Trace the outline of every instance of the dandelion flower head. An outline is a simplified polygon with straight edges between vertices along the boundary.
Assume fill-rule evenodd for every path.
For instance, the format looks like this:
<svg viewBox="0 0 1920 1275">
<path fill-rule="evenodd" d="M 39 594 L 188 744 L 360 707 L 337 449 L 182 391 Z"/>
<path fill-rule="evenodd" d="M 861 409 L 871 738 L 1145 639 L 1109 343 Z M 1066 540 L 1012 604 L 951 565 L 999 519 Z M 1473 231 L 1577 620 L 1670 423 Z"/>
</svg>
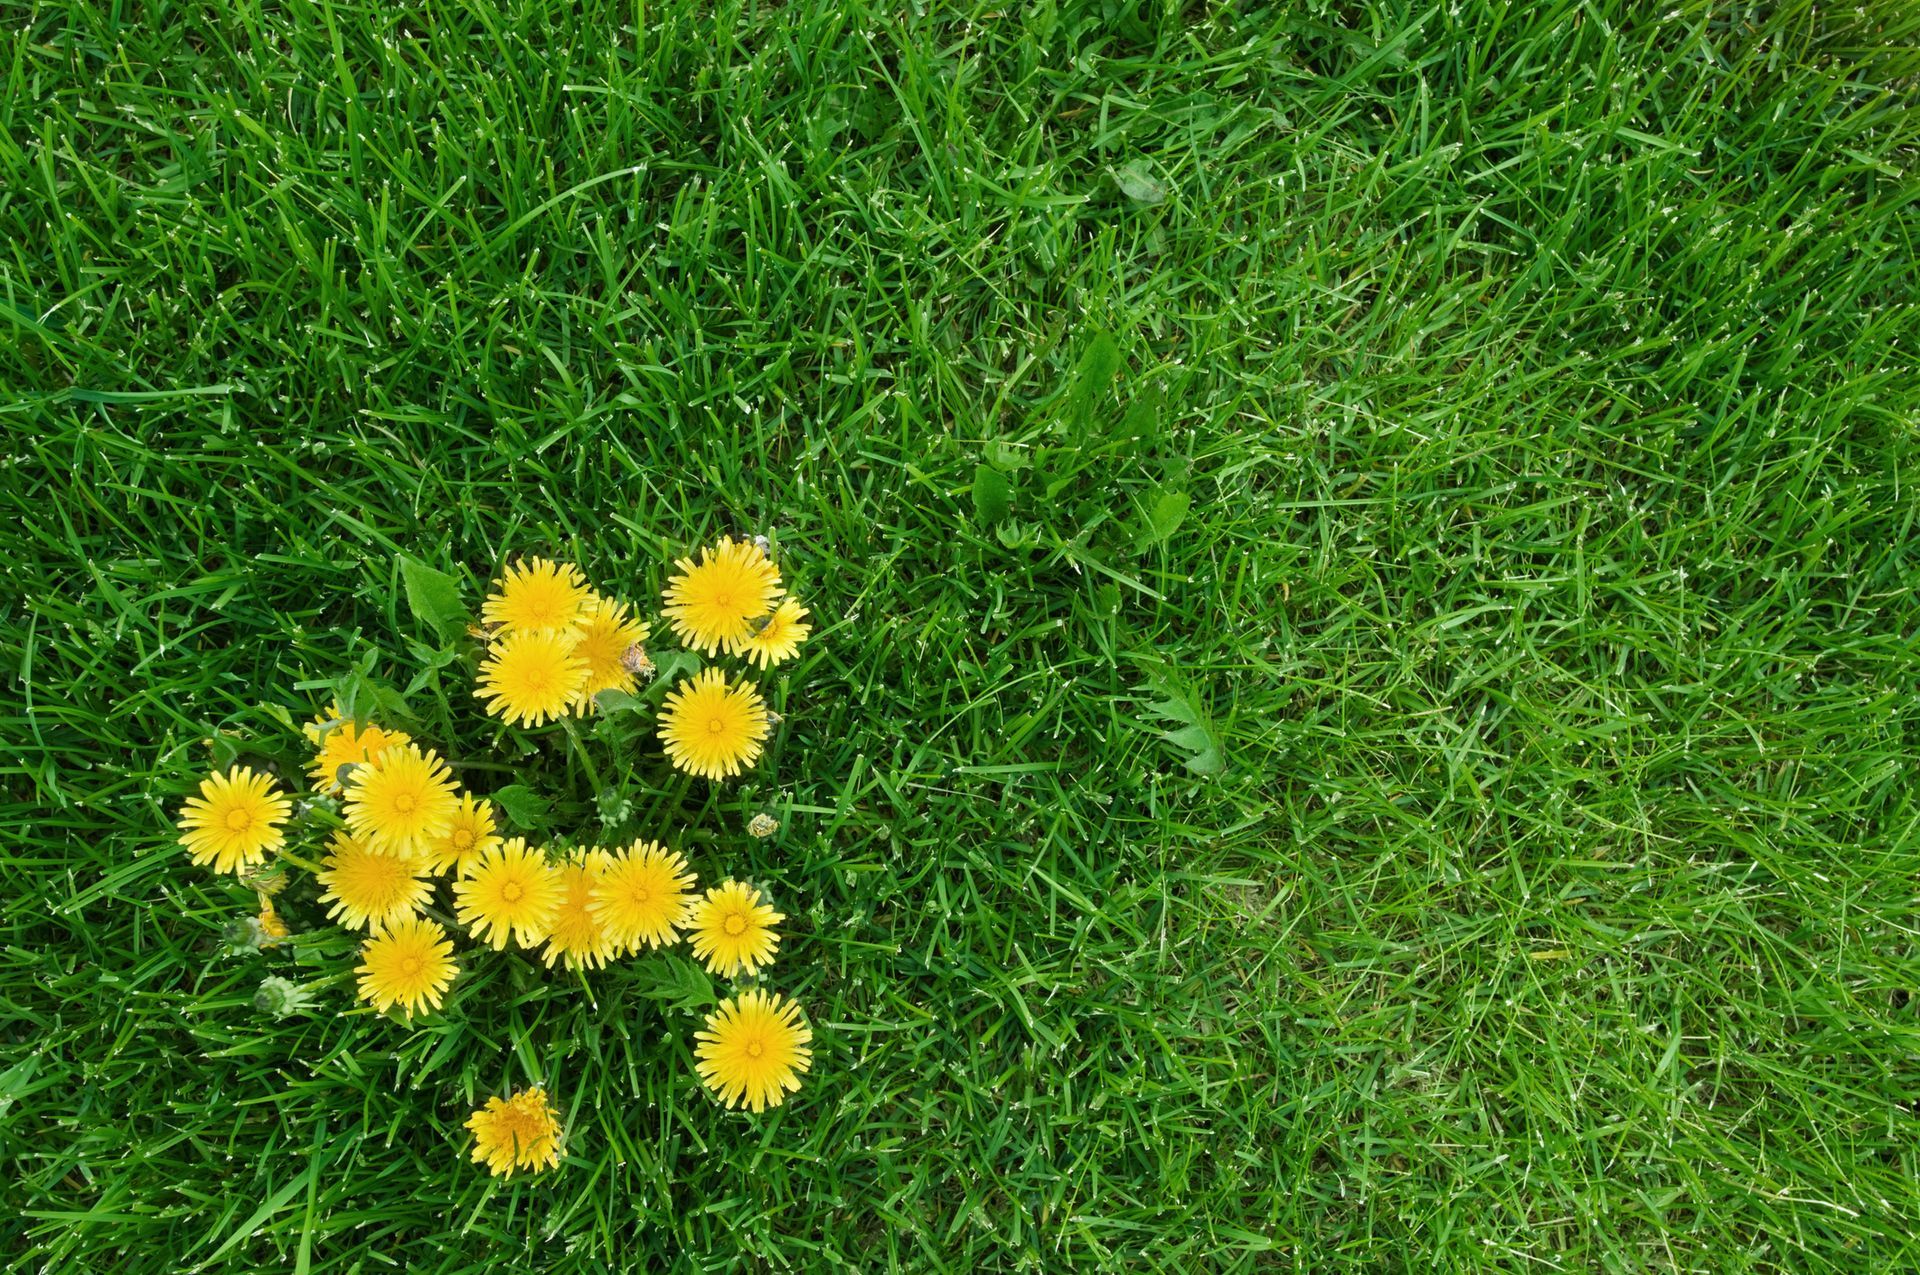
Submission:
<svg viewBox="0 0 1920 1275">
<path fill-rule="evenodd" d="M 810 1070 L 812 1033 L 797 1004 L 758 989 L 751 989 L 721 1004 L 706 1020 L 706 1029 L 696 1033 L 696 1069 L 705 1086 L 730 1108 L 742 1103 L 756 1113 L 782 1104 L 786 1094 L 800 1089 L 799 1075 Z"/>
<path fill-rule="evenodd" d="M 335 833 L 315 880 L 324 888 L 319 901 L 330 904 L 327 915 L 346 928 L 378 933 L 403 920 L 413 917 L 430 896 L 430 885 L 422 876 L 423 864 L 413 857 L 375 853 L 361 840 L 343 831 Z"/>
<path fill-rule="evenodd" d="M 695 877 L 681 856 L 651 841 L 636 840 L 626 849 L 611 857 L 594 887 L 591 906 L 618 947 L 629 951 L 670 945 L 678 940 L 678 928 L 687 922 Z"/>
<path fill-rule="evenodd" d="M 600 916 L 591 906 L 595 891 L 611 859 L 606 853 L 596 849 L 575 854 L 557 866 L 560 900 L 548 927 L 544 963 L 549 969 L 564 956 L 569 969 L 602 966 L 620 950 Z"/>
<path fill-rule="evenodd" d="M 573 629 L 579 622 L 591 591 L 577 566 L 536 557 L 510 564 L 483 603 L 481 616 L 484 623 L 497 626 L 503 634 Z"/>
<path fill-rule="evenodd" d="M 539 1087 L 515 1093 L 506 1098 L 492 1097 L 465 1122 L 476 1138 L 470 1157 L 476 1162 L 486 1164 L 493 1175 L 510 1177 L 517 1168 L 538 1171 L 558 1165 L 562 1132 L 558 1113 Z"/>
<path fill-rule="evenodd" d="M 659 733 L 668 757 L 678 769 L 716 781 L 736 775 L 758 758 L 770 730 L 767 707 L 756 689 L 747 683 L 729 684 L 720 668 L 710 666 L 668 691 L 660 716 Z"/>
<path fill-rule="evenodd" d="M 441 1007 L 445 993 L 457 973 L 452 943 L 439 923 L 426 918 L 410 918 L 397 923 L 365 942 L 361 950 L 362 963 L 356 968 L 358 996 L 381 1013 L 399 1005 L 409 1016 Z"/>
<path fill-rule="evenodd" d="M 578 631 L 541 630 L 511 632 L 496 642 L 481 665 L 474 695 L 487 701 L 485 711 L 508 722 L 534 727 L 564 715 L 587 682 L 589 666 L 577 653 Z"/>
<path fill-rule="evenodd" d="M 355 769 L 347 785 L 343 816 L 349 828 L 374 852 L 410 857 L 427 853 L 433 840 L 446 831 L 459 807 L 456 786 L 446 763 L 435 753 L 410 743 L 387 748 L 372 763 Z"/>
<path fill-rule="evenodd" d="M 385 729 L 371 722 L 356 722 L 346 719 L 335 702 L 330 713 L 319 714 L 302 729 L 317 750 L 309 771 L 314 789 L 324 794 L 337 795 L 343 791 L 342 768 L 371 762 L 388 747 L 410 743 L 410 736 L 403 732 Z"/>
<path fill-rule="evenodd" d="M 759 630 L 737 644 L 737 651 L 750 661 L 765 669 L 791 658 L 798 653 L 800 644 L 811 634 L 811 626 L 802 621 L 811 613 L 793 598 L 783 600 Z"/>
<path fill-rule="evenodd" d="M 628 651 L 643 644 L 650 633 L 650 627 L 630 614 L 625 603 L 593 595 L 584 609 L 576 653 L 587 665 L 586 678 L 575 699 L 575 710 L 584 714 L 597 707 L 593 697 L 605 690 L 617 690 L 630 693 L 637 688 L 637 679 L 626 658 Z"/>
<path fill-rule="evenodd" d="M 270 776 L 255 773 L 251 768 L 234 766 L 225 774 L 213 774 L 201 782 L 199 796 L 185 800 L 178 825 L 182 833 L 178 839 L 196 865 L 212 865 L 216 871 L 239 873 L 264 861 L 267 853 L 278 850 L 285 844 L 280 825 L 290 816 L 291 804 L 287 797 L 278 793 Z"/>
<path fill-rule="evenodd" d="M 460 876 L 467 875 L 478 858 L 488 850 L 500 844 L 492 802 L 463 793 L 454 814 L 445 831 L 430 843 L 426 855 L 426 864 L 429 871 L 437 875 L 453 870 Z"/>
<path fill-rule="evenodd" d="M 704 962 L 709 971 L 729 977 L 750 976 L 772 964 L 780 939 L 772 927 L 786 918 L 763 901 L 757 888 L 731 880 L 711 889 L 693 905 L 689 919 L 694 956 Z"/>
<path fill-rule="evenodd" d="M 522 948 L 532 948 L 546 938 L 562 899 L 560 875 L 541 850 L 528 848 L 524 839 L 515 837 L 481 855 L 467 877 L 454 882 L 456 917 L 477 936 L 497 950 L 506 947 L 509 937 Z"/>
<path fill-rule="evenodd" d="M 703 549 L 698 565 L 690 558 L 676 561 L 677 572 L 664 591 L 664 613 L 682 644 L 710 655 L 718 648 L 732 649 L 752 634 L 752 622 L 770 613 L 781 590 L 779 571 L 756 544 L 723 537 L 716 546 Z"/>
</svg>

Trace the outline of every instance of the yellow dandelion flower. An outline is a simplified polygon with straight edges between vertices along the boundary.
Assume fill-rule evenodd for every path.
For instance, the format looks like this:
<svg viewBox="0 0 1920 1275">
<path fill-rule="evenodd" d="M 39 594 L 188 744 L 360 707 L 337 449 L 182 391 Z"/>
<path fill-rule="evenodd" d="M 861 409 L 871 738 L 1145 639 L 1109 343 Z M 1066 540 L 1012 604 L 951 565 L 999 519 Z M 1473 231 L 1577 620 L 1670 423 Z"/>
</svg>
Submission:
<svg viewBox="0 0 1920 1275">
<path fill-rule="evenodd" d="M 619 948 L 636 952 L 640 947 L 657 948 L 678 941 L 677 927 L 687 923 L 695 878 L 682 857 L 651 841 L 636 840 L 625 850 L 611 857 L 594 888 L 591 907 Z"/>
<path fill-rule="evenodd" d="M 716 781 L 735 775 L 757 759 L 770 729 L 765 703 L 756 689 L 747 683 L 729 684 L 721 670 L 710 666 L 668 692 L 660 716 L 659 734 L 668 758 L 680 769 Z"/>
<path fill-rule="evenodd" d="M 644 643 L 651 630 L 647 624 L 631 616 L 625 603 L 593 595 L 585 609 L 581 634 L 575 653 L 587 663 L 587 676 L 574 701 L 574 711 L 584 714 L 597 708 L 593 697 L 606 689 L 632 693 L 637 687 L 636 671 L 629 667 L 628 652 Z"/>
<path fill-rule="evenodd" d="M 326 915 L 348 929 L 364 929 L 375 934 L 413 916 L 429 899 L 430 885 L 421 875 L 424 866 L 415 858 L 372 852 L 362 840 L 344 832 L 335 832 L 315 880 L 324 888 L 319 901 L 331 904 Z"/>
<path fill-rule="evenodd" d="M 749 976 L 771 965 L 780 939 L 771 927 L 786 918 L 763 901 L 757 888 L 731 880 L 707 891 L 705 897 L 693 903 L 687 922 L 692 931 L 693 955 L 704 962 L 709 971 L 730 977 Z"/>
<path fill-rule="evenodd" d="M 665 591 L 663 611 L 682 644 L 710 655 L 719 647 L 731 648 L 751 634 L 751 622 L 770 613 L 782 587 L 778 570 L 756 544 L 723 538 L 717 546 L 704 549 L 698 566 L 691 558 L 677 560 L 678 575 L 672 577 Z"/>
<path fill-rule="evenodd" d="M 505 948 L 510 936 L 522 948 L 532 948 L 546 938 L 562 899 L 560 874 L 539 849 L 529 849 L 524 839 L 515 837 L 481 855 L 466 878 L 454 882 L 456 917 L 476 935 L 497 950 Z"/>
<path fill-rule="evenodd" d="M 780 603 L 764 625 L 757 632 L 734 646 L 734 651 L 764 669 L 793 657 L 798 651 L 800 644 L 809 636 L 812 626 L 801 622 L 811 613 L 794 599 L 788 598 Z"/>
<path fill-rule="evenodd" d="M 431 750 L 422 751 L 418 745 L 411 743 L 385 749 L 372 763 L 355 769 L 347 785 L 343 816 L 348 826 L 374 852 L 410 857 L 426 853 L 434 840 L 445 832 L 459 808 L 456 785 L 445 762 Z"/>
<path fill-rule="evenodd" d="M 480 855 L 502 842 L 497 834 L 495 814 L 490 801 L 462 793 L 456 810 L 444 833 L 429 844 L 425 857 L 427 870 L 438 876 L 452 870 L 460 876 L 467 876 Z"/>
<path fill-rule="evenodd" d="M 580 570 L 574 565 L 535 558 L 515 562 L 506 568 L 494 591 L 484 600 L 481 615 L 484 623 L 498 626 L 502 634 L 574 629 L 591 592 Z"/>
<path fill-rule="evenodd" d="M 533 727 L 562 716 L 586 683 L 590 667 L 575 652 L 577 638 L 552 631 L 512 633 L 496 643 L 479 669 L 480 681 L 473 694 L 488 701 L 486 711 L 509 722 Z"/>
<path fill-rule="evenodd" d="M 361 945 L 362 962 L 357 968 L 359 997 L 383 1013 L 398 1004 L 410 1017 L 427 1009 L 438 1010 L 457 972 L 452 945 L 441 925 L 429 919 L 413 918 L 401 921 Z"/>
<path fill-rule="evenodd" d="M 385 729 L 370 722 L 357 723 L 345 719 L 336 701 L 330 713 L 317 714 L 313 722 L 302 729 L 316 748 L 316 755 L 309 768 L 314 790 L 335 796 L 343 791 L 342 771 L 344 767 L 372 762 L 388 747 L 411 742 L 411 737 L 403 732 Z"/>
<path fill-rule="evenodd" d="M 610 856 L 597 849 L 573 855 L 558 866 L 560 901 L 549 927 L 544 962 L 549 969 L 564 955 L 569 969 L 585 966 L 599 968 L 618 953 L 619 947 L 591 905 L 595 889 L 610 862 Z"/>
<path fill-rule="evenodd" d="M 535 1088 L 515 1093 L 506 1098 L 492 1097 L 465 1122 L 476 1138 L 470 1157 L 476 1162 L 486 1164 L 492 1175 L 510 1177 L 516 1168 L 537 1171 L 557 1166 L 561 1152 L 562 1131 L 558 1113 L 541 1089 Z"/>
<path fill-rule="evenodd" d="M 706 1030 L 696 1032 L 696 1069 L 704 1084 L 730 1109 L 742 1103 L 756 1113 L 781 1105 L 787 1092 L 797 1092 L 801 1085 L 798 1076 L 810 1070 L 812 1033 L 797 1004 L 756 988 L 722 1003 L 706 1020 Z"/>
<path fill-rule="evenodd" d="M 239 873 L 264 861 L 268 852 L 279 850 L 285 842 L 280 826 L 291 814 L 291 801 L 277 792 L 272 778 L 237 765 L 224 775 L 212 774 L 200 784 L 200 795 L 185 800 L 178 825 L 182 832 L 177 841 L 186 847 L 195 865 L 212 865 L 216 871 Z"/>
</svg>

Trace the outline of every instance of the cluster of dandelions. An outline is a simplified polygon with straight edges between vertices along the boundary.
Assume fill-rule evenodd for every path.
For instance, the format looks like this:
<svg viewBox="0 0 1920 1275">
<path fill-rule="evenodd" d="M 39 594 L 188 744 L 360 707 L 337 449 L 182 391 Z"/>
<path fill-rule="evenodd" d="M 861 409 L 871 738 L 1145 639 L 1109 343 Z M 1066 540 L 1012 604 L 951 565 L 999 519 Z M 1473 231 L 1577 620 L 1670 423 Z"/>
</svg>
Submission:
<svg viewBox="0 0 1920 1275">
<path fill-rule="evenodd" d="M 643 644 L 652 628 L 633 616 L 626 603 L 594 593 L 577 566 L 536 558 L 509 566 L 486 599 L 481 616 L 488 649 L 475 690 L 489 713 L 513 725 L 538 726 L 553 719 L 595 712 L 605 692 L 630 693 L 656 669 Z M 681 559 L 666 589 L 663 613 L 682 644 L 706 657 L 734 656 L 764 671 L 795 656 L 810 633 L 807 608 L 786 593 L 777 567 L 758 543 L 725 538 L 701 551 L 700 561 Z M 655 729 L 668 759 L 679 769 L 717 782 L 736 776 L 758 759 L 774 719 L 754 682 L 711 663 L 668 690 Z"/>
<path fill-rule="evenodd" d="M 693 955 L 713 974 L 752 981 L 774 962 L 783 917 L 755 886 L 730 879 L 703 892 L 682 855 L 646 838 L 611 847 L 541 848 L 502 834 L 492 801 L 458 787 L 447 762 L 403 731 L 348 716 L 336 705 L 302 728 L 314 751 L 308 773 L 315 792 L 340 804 L 318 867 L 285 850 L 293 804 L 269 776 L 241 766 L 207 777 L 181 810 L 179 839 L 195 863 L 241 877 L 260 892 L 255 931 L 264 945 L 285 941 L 290 931 L 273 904 L 286 875 L 264 870 L 270 855 L 312 870 L 329 921 L 366 935 L 355 972 L 357 996 L 375 1011 L 406 1017 L 440 1012 L 461 975 L 453 934 L 580 971 L 689 941 Z M 595 710 L 601 692 L 631 691 L 654 670 L 643 644 L 651 629 L 621 603 L 592 593 L 573 566 L 536 560 L 509 568 L 481 610 L 487 646 L 478 692 L 492 713 L 525 726 Z M 758 546 L 723 540 L 697 564 L 685 559 L 667 591 L 666 615 L 689 646 L 741 656 L 764 669 L 791 657 L 808 634 L 805 608 L 783 595 L 777 570 Z M 695 1037 L 699 1079 L 726 1107 L 777 1108 L 811 1066 L 811 1031 L 797 1003 L 749 985 L 719 1004 Z M 674 765 L 717 782 L 752 764 L 768 731 L 768 714 L 757 690 L 710 667 L 668 694 L 658 732 Z M 492 1098 L 469 1119 L 474 1158 L 499 1175 L 558 1164 L 564 1131 L 543 1088 Z M 303 814 L 323 818 L 330 802 L 302 802 Z M 771 822 L 758 815 L 749 831 L 764 836 Z"/>
</svg>

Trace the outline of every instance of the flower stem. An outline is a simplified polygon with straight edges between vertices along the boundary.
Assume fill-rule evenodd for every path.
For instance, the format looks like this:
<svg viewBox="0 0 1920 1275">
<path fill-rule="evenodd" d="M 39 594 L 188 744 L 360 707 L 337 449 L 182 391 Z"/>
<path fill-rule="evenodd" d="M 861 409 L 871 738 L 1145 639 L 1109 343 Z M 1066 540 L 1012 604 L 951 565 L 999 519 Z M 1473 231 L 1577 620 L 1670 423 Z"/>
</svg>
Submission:
<svg viewBox="0 0 1920 1275">
<path fill-rule="evenodd" d="M 600 777 L 577 730 L 574 721 L 569 718 L 561 718 L 560 722 L 569 739 L 573 754 L 578 760 L 589 780 L 596 804 L 602 792 L 602 785 Z"/>
</svg>

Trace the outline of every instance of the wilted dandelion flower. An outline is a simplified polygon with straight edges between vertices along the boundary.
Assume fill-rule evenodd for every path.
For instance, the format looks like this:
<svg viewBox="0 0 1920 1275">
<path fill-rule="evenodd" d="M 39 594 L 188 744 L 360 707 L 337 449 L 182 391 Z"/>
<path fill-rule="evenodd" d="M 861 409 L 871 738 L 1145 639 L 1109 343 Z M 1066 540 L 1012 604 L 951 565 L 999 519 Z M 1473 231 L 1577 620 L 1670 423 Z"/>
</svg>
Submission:
<svg viewBox="0 0 1920 1275">
<path fill-rule="evenodd" d="M 287 870 L 283 864 L 272 867 L 258 867 L 244 871 L 239 876 L 240 883 L 252 889 L 264 899 L 277 895 L 284 890 L 288 882 Z"/>
<path fill-rule="evenodd" d="M 574 701 L 574 712 L 587 713 L 598 707 L 593 697 L 604 690 L 617 690 L 630 693 L 636 689 L 637 681 L 625 658 L 628 651 L 643 644 L 651 631 L 648 625 L 630 615 L 626 603 L 594 595 L 584 609 L 579 641 L 575 653 L 587 664 L 587 675 Z"/>
<path fill-rule="evenodd" d="M 373 762 L 355 769 L 347 785 L 343 816 L 350 829 L 374 852 L 410 857 L 426 853 L 434 839 L 444 833 L 459 808 L 456 786 L 446 763 L 431 750 L 422 751 L 416 743 L 387 748 Z"/>
<path fill-rule="evenodd" d="M 275 908 L 271 898 L 263 894 L 259 897 L 260 909 L 255 922 L 259 935 L 258 947 L 275 946 L 290 936 L 290 930 Z"/>
<path fill-rule="evenodd" d="M 744 683 L 730 685 L 720 669 L 709 666 L 669 691 L 662 707 L 658 731 L 668 757 L 679 769 L 717 781 L 736 774 L 756 760 L 770 729 L 766 705 L 756 689 Z"/>
<path fill-rule="evenodd" d="M 628 950 L 660 947 L 678 941 L 677 927 L 686 924 L 695 878 L 682 857 L 652 841 L 636 840 L 625 850 L 611 856 L 593 889 L 591 907 L 618 946 Z"/>
<path fill-rule="evenodd" d="M 783 600 L 757 632 L 735 644 L 735 651 L 764 669 L 793 657 L 811 631 L 811 626 L 802 622 L 811 613 L 793 598 Z"/>
<path fill-rule="evenodd" d="M 557 1110 L 549 1102 L 543 1090 L 536 1088 L 515 1093 L 506 1098 L 493 1097 L 470 1117 L 465 1126 L 475 1134 L 476 1141 L 470 1156 L 476 1162 L 486 1164 L 493 1175 L 510 1177 L 516 1168 L 538 1171 L 558 1165 L 562 1132 Z"/>
<path fill-rule="evenodd" d="M 749 835 L 757 839 L 764 839 L 772 836 L 779 831 L 780 825 L 778 821 L 762 811 L 752 816 L 746 828 Z"/>
<path fill-rule="evenodd" d="M 621 658 L 622 667 L 638 681 L 649 681 L 657 675 L 658 668 L 643 645 L 637 644 L 627 648 Z"/>
<path fill-rule="evenodd" d="M 696 1032 L 696 1069 L 704 1084 L 729 1108 L 742 1103 L 756 1113 L 782 1104 L 786 1093 L 800 1089 L 799 1075 L 810 1069 L 812 1033 L 797 1004 L 755 988 L 724 1002 L 706 1018 L 706 1030 Z"/>
<path fill-rule="evenodd" d="M 510 633 L 495 644 L 479 669 L 479 682 L 473 694 L 487 701 L 486 712 L 510 723 L 520 722 L 531 728 L 562 716 L 587 682 L 588 663 L 576 653 L 578 629 L 570 633 L 552 630 Z"/>
<path fill-rule="evenodd" d="M 357 723 L 345 719 L 336 701 L 330 713 L 316 715 L 314 722 L 303 727 L 303 731 L 316 748 L 316 756 L 308 769 L 314 789 L 324 794 L 337 795 L 343 791 L 342 768 L 371 761 L 388 747 L 412 742 L 410 736 L 403 732 L 383 728 L 370 722 Z"/>
<path fill-rule="evenodd" d="M 261 895 L 259 914 L 236 917 L 222 928 L 223 950 L 227 954 L 240 955 L 263 950 L 276 946 L 289 937 L 289 930 L 269 899 Z"/>
<path fill-rule="evenodd" d="M 428 870 L 437 875 L 453 869 L 460 876 L 468 875 L 479 856 L 502 842 L 497 834 L 493 807 L 490 801 L 462 793 L 457 808 L 444 833 L 429 843 L 426 858 Z"/>
<path fill-rule="evenodd" d="M 484 600 L 481 614 L 483 622 L 498 626 L 503 634 L 574 629 L 591 594 L 577 566 L 536 558 L 514 562 L 506 568 L 492 593 Z"/>
<path fill-rule="evenodd" d="M 780 939 L 771 927 L 786 918 L 764 902 L 756 888 L 731 880 L 707 891 L 705 897 L 694 903 L 687 925 L 691 926 L 693 953 L 712 972 L 726 976 L 750 976 L 771 965 Z"/>
<path fill-rule="evenodd" d="M 373 852 L 363 841 L 344 831 L 335 833 L 315 880 L 324 888 L 319 901 L 331 904 L 326 915 L 348 929 L 364 929 L 376 934 L 401 921 L 411 918 L 429 898 L 430 884 L 420 875 L 424 865 L 414 857 Z"/>
<path fill-rule="evenodd" d="M 751 622 L 769 614 L 782 587 L 777 569 L 760 548 L 749 542 L 739 542 L 723 537 L 717 546 L 703 549 L 699 565 L 689 558 L 676 561 L 679 574 L 673 577 L 665 590 L 663 611 L 680 642 L 710 655 L 721 646 L 729 649 L 751 635 Z"/>
<path fill-rule="evenodd" d="M 523 838 L 515 837 L 481 855 L 466 878 L 454 882 L 457 918 L 477 936 L 497 950 L 505 947 L 510 936 L 522 948 L 532 948 L 545 939 L 561 901 L 560 874 L 539 849 L 529 849 Z"/>
<path fill-rule="evenodd" d="M 599 968 L 618 952 L 619 946 L 591 905 L 595 889 L 611 860 L 605 852 L 596 849 L 575 854 L 557 866 L 560 901 L 549 927 L 543 959 L 549 969 L 563 956 L 569 969 L 585 966 Z"/>
<path fill-rule="evenodd" d="M 357 967 L 359 997 L 383 1013 L 397 1004 L 410 1016 L 426 1009 L 440 1009 L 445 992 L 458 972 L 452 956 L 453 947 L 442 926 L 430 919 L 414 918 L 400 922 L 367 941 L 361 948 L 362 963 Z"/>
<path fill-rule="evenodd" d="M 200 784 L 200 796 L 186 799 L 178 825 L 182 832 L 177 841 L 186 847 L 195 865 L 212 865 L 216 871 L 238 873 L 264 861 L 267 852 L 280 850 L 285 841 L 279 825 L 289 817 L 291 806 L 288 798 L 278 793 L 270 776 L 255 773 L 251 768 L 235 766 L 225 774 L 212 774 Z"/>
</svg>

